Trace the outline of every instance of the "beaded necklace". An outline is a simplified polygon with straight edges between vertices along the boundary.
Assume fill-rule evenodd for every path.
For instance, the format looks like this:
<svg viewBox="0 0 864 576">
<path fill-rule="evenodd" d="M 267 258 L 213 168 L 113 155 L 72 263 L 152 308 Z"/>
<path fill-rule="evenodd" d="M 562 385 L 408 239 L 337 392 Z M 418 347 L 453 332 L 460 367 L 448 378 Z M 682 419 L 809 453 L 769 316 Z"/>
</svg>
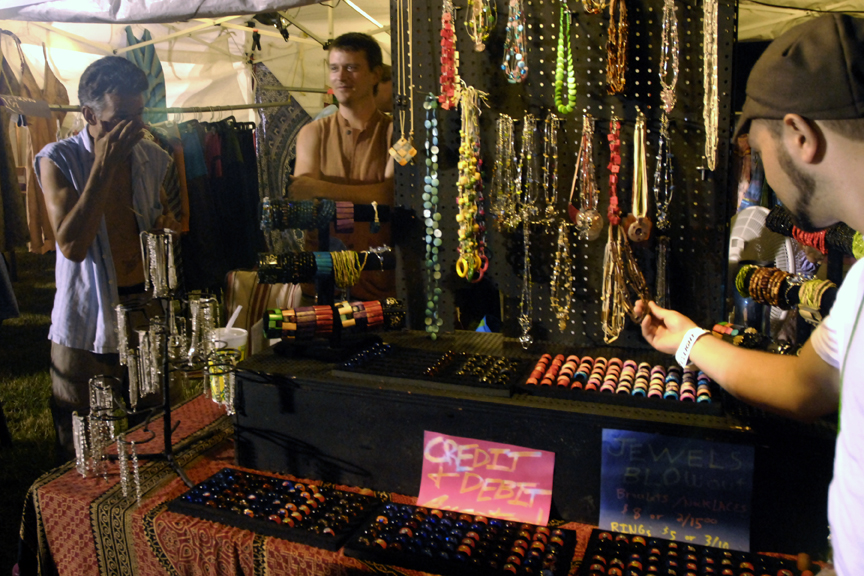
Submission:
<svg viewBox="0 0 864 576">
<path fill-rule="evenodd" d="M 556 58 L 555 81 L 555 105 L 560 114 L 570 114 L 575 108 L 577 90 L 575 82 L 575 75 L 570 37 L 570 25 L 571 15 L 565 1 L 562 0 L 560 13 L 559 34 Z M 567 90 L 567 101 L 565 104 L 563 95 L 565 86 L 565 78 Z"/>
<path fill-rule="evenodd" d="M 620 123 L 617 117 L 613 116 L 610 121 L 609 128 L 610 132 L 608 136 L 610 153 L 610 161 L 607 167 L 609 170 L 609 190 L 610 202 L 607 214 L 610 224 L 617 226 L 620 222 L 620 209 L 617 194 L 617 187 L 620 171 L 621 162 L 620 145 Z"/>
<path fill-rule="evenodd" d="M 657 216 L 657 228 L 661 231 L 666 231 L 670 228 L 669 209 L 674 191 L 674 184 L 672 180 L 672 157 L 670 146 L 668 127 L 668 117 L 664 114 L 661 119 L 661 127 L 658 142 L 658 148 L 653 190 L 655 200 Z"/>
<path fill-rule="evenodd" d="M 625 85 L 625 75 L 626 71 L 628 46 L 627 41 L 629 24 L 628 25 L 626 4 L 624 0 L 611 0 L 609 6 L 609 23 L 607 45 L 607 68 L 606 72 L 607 82 L 607 92 L 611 95 L 623 92 Z M 618 19 L 615 18 L 615 7 L 617 3 L 618 7 Z"/>
<path fill-rule="evenodd" d="M 521 212 L 523 223 L 527 217 L 529 222 L 533 222 L 540 211 L 537 206 L 539 194 L 539 182 L 537 177 L 538 169 L 534 145 L 534 138 L 536 130 L 536 119 L 533 114 L 526 114 L 523 123 L 522 141 L 517 184 L 521 184 L 524 174 L 524 185 L 520 199 Z"/>
<path fill-rule="evenodd" d="M 610 224 L 608 231 L 608 240 L 604 251 L 603 278 L 601 301 L 601 326 L 604 336 L 604 342 L 608 344 L 617 340 L 624 325 L 626 305 L 626 288 L 622 292 L 621 287 L 625 283 L 619 250 L 620 250 L 620 243 L 624 237 L 618 224 Z"/>
<path fill-rule="evenodd" d="M 568 209 L 570 219 L 574 222 L 579 238 L 590 241 L 597 239 L 602 231 L 603 225 L 602 215 L 596 210 L 599 196 L 595 180 L 593 160 L 593 146 L 594 120 L 592 116 L 586 113 L 583 117 L 583 130 L 576 162 L 576 169 L 571 187 Z M 578 181 L 580 192 L 580 209 L 577 210 L 573 204 L 573 199 Z"/>
<path fill-rule="evenodd" d="M 458 105 L 458 99 L 456 88 L 458 84 L 458 69 L 459 57 L 455 47 L 455 11 L 452 0 L 443 0 L 441 23 L 441 45 L 442 49 L 440 58 L 441 70 L 440 80 L 441 90 L 438 100 L 444 110 L 448 110 Z"/>
<path fill-rule="evenodd" d="M 672 180 L 672 158 L 668 129 L 668 117 L 664 111 L 661 120 L 661 128 L 658 143 L 657 161 L 654 178 L 653 192 L 655 197 L 657 228 L 662 233 L 667 232 L 671 225 L 669 219 L 669 208 L 674 191 L 674 184 Z M 655 291 L 658 306 L 669 308 L 668 271 L 669 247 L 670 242 L 669 237 L 664 234 L 659 237 Z"/>
<path fill-rule="evenodd" d="M 440 287 L 441 269 L 439 261 L 439 250 L 442 243 L 442 232 L 439 226 L 441 215 L 439 211 L 438 144 L 438 133 L 436 111 L 439 99 L 433 94 L 429 94 L 422 105 L 426 111 L 425 127 L 426 131 L 425 147 L 426 151 L 426 175 L 424 179 L 424 191 L 422 197 L 424 204 L 426 256 L 426 297 L 427 301 L 424 323 L 431 339 L 435 340 L 443 320 L 439 314 L 439 301 L 442 291 Z"/>
<path fill-rule="evenodd" d="M 523 205 L 523 216 L 522 220 L 524 257 L 523 262 L 523 284 L 520 301 L 520 315 L 518 321 L 521 329 L 520 342 L 523 348 L 527 350 L 533 341 L 530 331 L 532 322 L 533 308 L 532 298 L 531 294 L 532 290 L 532 284 L 530 268 L 530 226 L 527 211 Z"/>
<path fill-rule="evenodd" d="M 558 321 L 559 330 L 563 332 L 566 328 L 570 315 L 570 306 L 572 291 L 572 257 L 570 251 L 568 223 L 562 221 L 559 225 L 556 256 L 550 286 L 550 306 Z M 561 284 L 563 278 L 563 287 Z"/>
<path fill-rule="evenodd" d="M 513 133 L 514 123 L 512 118 L 502 113 L 497 122 L 497 136 L 496 157 L 491 188 L 492 212 L 495 218 L 496 228 L 502 231 L 513 231 L 518 225 L 520 218 L 516 208 L 517 194 L 515 187 L 517 166 L 515 160 L 514 138 Z"/>
<path fill-rule="evenodd" d="M 558 133 L 560 126 L 560 120 L 553 112 L 549 112 L 544 124 L 544 151 L 543 184 L 546 206 L 545 212 L 547 224 L 551 226 L 555 224 L 555 216 L 558 199 Z"/>
<path fill-rule="evenodd" d="M 467 9 L 467 15 L 465 23 L 469 36 L 474 42 L 474 47 L 475 51 L 480 52 L 485 50 L 485 42 L 494 28 L 497 18 L 496 2 L 485 0 L 468 0 Z"/>
<path fill-rule="evenodd" d="M 456 217 L 459 227 L 458 234 L 460 255 L 456 265 L 458 275 L 472 282 L 479 282 L 488 267 L 488 260 L 485 254 L 485 228 L 482 189 L 480 150 L 479 123 L 479 101 L 486 98 L 486 94 L 464 85 L 460 91 L 460 101 L 462 124 L 460 132 L 460 159 L 458 163 L 459 175 L 457 183 L 459 212 Z"/>
<path fill-rule="evenodd" d="M 527 51 L 525 39 L 525 17 L 522 0 L 510 0 L 505 45 L 505 56 L 501 67 L 510 83 L 519 83 L 524 80 L 528 72 Z"/>
<path fill-rule="evenodd" d="M 631 241 L 639 243 L 649 239 L 652 225 L 647 217 L 648 203 L 648 193 L 647 170 L 645 136 L 645 116 L 637 107 L 637 121 L 634 131 L 634 160 L 631 214 L 628 218 L 628 223 L 627 235 Z"/>
<path fill-rule="evenodd" d="M 660 71 L 661 96 L 664 106 L 664 114 L 671 114 L 676 102 L 675 89 L 677 84 L 679 72 L 679 47 L 678 24 L 674 0 L 664 0 L 662 31 Z"/>
<path fill-rule="evenodd" d="M 402 19 L 403 9 L 403 0 L 397 0 L 397 12 L 399 16 L 397 20 L 397 60 L 399 68 L 397 79 L 397 91 L 400 96 L 397 100 L 400 109 L 398 113 L 400 124 L 401 136 L 397 142 L 389 149 L 389 153 L 400 166 L 405 166 L 418 153 L 413 143 L 414 125 L 413 98 L 413 79 L 411 45 L 412 36 L 411 29 L 412 0 L 408 0 L 407 5 L 408 11 L 406 17 Z M 410 121 L 408 133 L 408 138 L 406 138 L 406 104 L 410 112 Z M 408 35 L 409 41 L 406 43 L 404 19 L 408 21 L 409 30 Z M 406 45 L 408 54 L 406 60 Z"/>
<path fill-rule="evenodd" d="M 703 108 L 703 115 L 705 130 L 705 156 L 708 169 L 714 171 L 716 164 L 716 153 L 718 138 L 719 106 L 718 102 L 718 63 L 717 59 L 718 7 L 717 0 L 705 0 L 703 4 L 704 11 L 703 20 L 703 32 L 704 36 L 703 45 L 703 83 L 704 87 Z"/>
</svg>

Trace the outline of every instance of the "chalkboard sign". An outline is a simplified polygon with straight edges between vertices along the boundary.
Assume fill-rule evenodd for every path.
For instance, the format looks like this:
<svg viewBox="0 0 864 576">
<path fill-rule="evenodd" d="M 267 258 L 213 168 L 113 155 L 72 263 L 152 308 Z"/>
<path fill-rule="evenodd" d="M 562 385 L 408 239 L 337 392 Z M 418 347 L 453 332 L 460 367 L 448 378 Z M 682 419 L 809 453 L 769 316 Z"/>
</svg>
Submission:
<svg viewBox="0 0 864 576">
<path fill-rule="evenodd" d="M 748 551 L 754 452 L 754 447 L 610 429 L 603 429 L 600 528 L 614 531 L 668 539 L 721 548 Z"/>
</svg>

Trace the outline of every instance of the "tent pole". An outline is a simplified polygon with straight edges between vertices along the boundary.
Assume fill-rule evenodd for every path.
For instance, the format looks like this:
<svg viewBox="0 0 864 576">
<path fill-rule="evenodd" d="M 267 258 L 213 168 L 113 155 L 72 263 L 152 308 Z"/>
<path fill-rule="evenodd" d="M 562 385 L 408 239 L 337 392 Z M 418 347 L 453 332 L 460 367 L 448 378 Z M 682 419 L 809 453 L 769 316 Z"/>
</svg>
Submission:
<svg viewBox="0 0 864 576">
<path fill-rule="evenodd" d="M 144 113 L 154 112 L 157 113 L 197 113 L 254 109 L 265 108 L 281 107 L 293 105 L 294 103 L 290 101 L 272 103 L 258 103 L 235 105 L 211 106 L 192 107 L 144 108 Z M 81 111 L 79 106 L 71 105 L 49 105 L 48 108 L 52 111 L 75 112 Z M 326 92 L 324 89 L 281 87 L 286 90 L 302 92 Z"/>
<path fill-rule="evenodd" d="M 218 26 L 225 22 L 239 18 L 241 16 L 228 16 L 214 20 L 210 20 L 202 24 L 179 31 L 130 46 L 114 50 L 114 55 L 121 55 L 127 52 L 145 47 L 154 44 L 163 42 L 174 38 L 193 34 L 197 32 L 205 30 L 209 28 Z M 206 19 L 198 19 L 198 21 L 204 22 Z"/>
<path fill-rule="evenodd" d="M 307 28 L 299 23 L 296 19 L 287 14 L 287 12 L 279 12 L 280 15 L 308 36 L 314 40 L 322 46 L 325 44 L 325 40 L 321 38 L 312 32 Z"/>
<path fill-rule="evenodd" d="M 94 41 L 63 30 L 42 22 L 33 21 L 29 23 L 40 27 L 72 40 L 89 46 L 97 49 L 106 55 L 111 55 L 115 52 L 110 45 Z"/>
</svg>

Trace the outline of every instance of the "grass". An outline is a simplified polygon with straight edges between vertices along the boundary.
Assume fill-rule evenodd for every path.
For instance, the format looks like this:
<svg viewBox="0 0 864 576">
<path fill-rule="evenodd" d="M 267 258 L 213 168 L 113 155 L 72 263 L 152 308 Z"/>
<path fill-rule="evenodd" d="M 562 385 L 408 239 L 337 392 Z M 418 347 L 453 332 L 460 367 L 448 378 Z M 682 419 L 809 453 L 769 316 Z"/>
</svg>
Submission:
<svg viewBox="0 0 864 576">
<path fill-rule="evenodd" d="M 50 356 L 50 343 L 47 338 L 54 295 L 54 255 L 33 255 L 21 250 L 16 252 L 18 278 L 13 286 L 21 314 L 20 318 L 4 320 L 0 328 L 0 398 L 13 440 L 12 447 L 0 448 L 0 549 L 0 576 L 7 576 L 16 562 L 18 534 L 24 498 L 29 487 L 36 479 L 54 466 L 54 431 L 49 406 L 51 383 L 49 374 Z"/>
</svg>

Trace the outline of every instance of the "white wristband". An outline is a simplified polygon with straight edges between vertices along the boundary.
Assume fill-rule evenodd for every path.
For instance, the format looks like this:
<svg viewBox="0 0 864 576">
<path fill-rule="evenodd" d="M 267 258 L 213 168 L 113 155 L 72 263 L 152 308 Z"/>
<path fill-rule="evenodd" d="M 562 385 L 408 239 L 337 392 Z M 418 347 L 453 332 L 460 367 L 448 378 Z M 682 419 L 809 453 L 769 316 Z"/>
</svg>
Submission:
<svg viewBox="0 0 864 576">
<path fill-rule="evenodd" d="M 693 347 L 698 339 L 702 336 L 709 333 L 708 331 L 698 327 L 694 327 L 687 331 L 675 355 L 675 359 L 682 368 L 686 368 L 689 363 L 689 357 Z"/>
</svg>

